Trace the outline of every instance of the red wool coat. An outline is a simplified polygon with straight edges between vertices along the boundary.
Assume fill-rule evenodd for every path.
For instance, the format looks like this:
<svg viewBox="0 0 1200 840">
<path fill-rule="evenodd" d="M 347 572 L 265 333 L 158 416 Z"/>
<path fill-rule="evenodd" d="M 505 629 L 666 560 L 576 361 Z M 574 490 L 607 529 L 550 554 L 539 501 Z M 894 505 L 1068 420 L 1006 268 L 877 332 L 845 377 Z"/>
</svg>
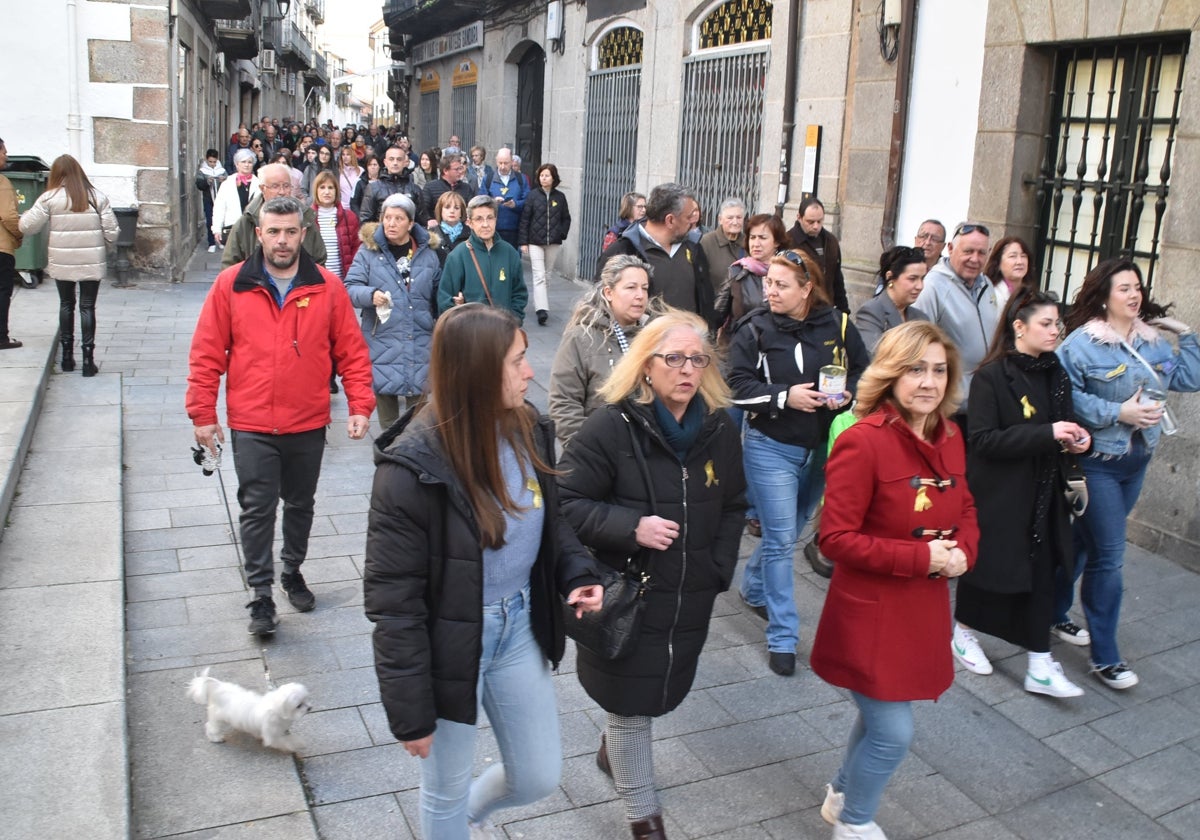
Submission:
<svg viewBox="0 0 1200 840">
<path fill-rule="evenodd" d="M 847 429 L 837 439 L 826 468 L 825 504 L 820 529 L 820 548 L 836 565 L 819 624 L 811 657 L 812 669 L 827 682 L 884 701 L 935 699 L 952 684 L 954 673 L 950 650 L 951 620 L 947 580 L 928 577 L 930 536 L 913 537 L 915 529 L 956 529 L 952 536 L 974 566 L 979 535 L 973 500 L 965 478 L 965 448 L 962 434 L 955 424 L 943 421 L 930 441 L 921 441 L 888 405 Z M 942 489 L 917 482 L 921 479 L 954 483 Z"/>
</svg>

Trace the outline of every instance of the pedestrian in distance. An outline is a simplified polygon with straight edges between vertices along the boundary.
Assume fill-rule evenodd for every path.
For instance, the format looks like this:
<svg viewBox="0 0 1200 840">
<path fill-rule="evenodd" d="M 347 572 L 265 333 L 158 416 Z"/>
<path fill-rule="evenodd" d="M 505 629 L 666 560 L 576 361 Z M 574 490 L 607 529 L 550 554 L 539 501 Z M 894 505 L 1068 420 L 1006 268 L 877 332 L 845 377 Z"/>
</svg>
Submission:
<svg viewBox="0 0 1200 840">
<path fill-rule="evenodd" d="M 107 260 L 109 248 L 115 245 L 119 233 L 118 222 L 107 197 L 94 187 L 78 161 L 70 155 L 61 155 L 52 163 L 45 191 L 20 218 L 20 230 L 23 235 L 32 235 L 48 228 L 48 261 L 46 274 L 55 280 L 60 303 L 59 319 L 62 354 L 61 368 L 65 373 L 74 370 L 74 326 L 77 292 L 81 337 L 82 361 L 81 370 L 83 377 L 92 377 L 99 371 L 94 359 L 96 324 L 96 305 L 100 283 L 107 275 Z"/>
<path fill-rule="evenodd" d="M 201 193 L 204 210 L 209 253 L 215 252 L 217 243 L 212 230 L 213 210 L 215 198 L 220 187 L 228 177 L 223 167 L 220 163 L 217 149 L 209 149 L 206 153 L 204 162 L 200 165 L 195 178 L 195 185 Z"/>
<path fill-rule="evenodd" d="M 1069 680 L 1050 654 L 1051 626 L 1054 620 L 1054 582 L 1059 571 L 1071 580 L 1074 554 L 1068 502 L 1062 492 L 1074 461 L 1091 447 L 1090 435 L 1075 419 L 1070 382 L 1055 353 L 1061 333 L 1060 308 L 1057 297 L 1030 289 L 1008 303 L 990 351 L 973 379 L 969 427 L 968 480 L 977 508 L 980 536 L 979 555 L 974 568 L 959 581 L 956 593 L 956 624 L 951 644 L 954 657 L 972 672 L 987 675 L 993 669 L 972 631 L 994 635 L 1029 651 L 1023 688 L 1030 692 L 1061 698 L 1081 695 L 1084 691 Z"/>
<path fill-rule="evenodd" d="M 256 185 L 258 192 L 248 203 L 245 210 L 228 229 L 222 259 L 222 266 L 226 268 L 249 258 L 259 244 L 257 232 L 261 210 L 265 203 L 275 198 L 296 196 L 292 179 L 292 172 L 281 164 L 271 164 L 260 170 L 261 182 Z M 327 252 L 317 224 L 316 214 L 311 206 L 304 206 L 303 211 L 304 235 L 302 241 L 302 246 L 312 260 L 323 266 L 327 258 Z"/>
<path fill-rule="evenodd" d="M 467 223 L 471 230 L 470 237 L 446 257 L 438 293 L 438 304 L 440 313 L 467 302 L 478 302 L 510 310 L 521 323 L 524 318 L 528 295 L 523 276 L 522 261 L 516 249 L 496 235 L 498 201 L 490 196 L 478 195 L 467 203 Z"/>
<path fill-rule="evenodd" d="M 313 181 L 314 201 L 311 208 L 315 216 L 318 233 L 325 246 L 326 254 L 325 267 L 343 280 L 360 245 L 359 234 L 359 221 L 356 215 L 343 207 L 341 200 L 339 181 L 332 172 L 322 171 Z"/>
<path fill-rule="evenodd" d="M 532 269 L 534 306 L 539 326 L 545 326 L 548 321 L 548 277 L 562 244 L 568 236 L 572 223 L 566 196 L 558 189 L 561 182 L 556 165 L 546 162 L 535 171 L 537 186 L 527 194 L 521 215 L 517 240 L 522 254 L 529 255 Z"/>
<path fill-rule="evenodd" d="M 974 561 L 978 540 L 974 504 L 966 482 L 965 448 L 960 428 L 949 420 L 958 399 L 958 353 L 944 332 L 928 322 L 911 321 L 886 333 L 873 361 L 859 380 L 855 413 L 860 419 L 838 436 L 828 462 L 820 550 L 835 563 L 811 654 L 811 667 L 825 682 L 848 690 L 859 713 L 850 733 L 843 763 L 827 789 L 820 815 L 834 826 L 833 840 L 887 840 L 875 818 L 885 787 L 907 753 L 913 734 L 912 700 L 937 699 L 954 681 L 953 661 L 945 643 L 950 630 L 948 578 L 961 576 Z"/>
<path fill-rule="evenodd" d="M 272 594 L 274 578 L 273 545 L 277 504 L 284 500 L 281 586 L 295 610 L 306 613 L 315 607 L 315 598 L 299 569 L 306 558 L 327 427 L 331 420 L 328 384 L 335 363 L 345 386 L 349 411 L 347 433 L 354 441 L 365 436 L 375 401 L 371 388 L 370 358 L 341 279 L 315 263 L 302 248 L 304 207 L 293 197 L 278 197 L 263 204 L 256 233 L 260 245 L 246 261 L 221 271 L 204 301 L 191 345 L 186 405 L 197 443 L 217 457 L 226 438 L 216 410 L 221 377 L 225 376 L 227 421 L 239 487 L 240 529 L 247 584 L 253 593 L 248 631 L 257 636 L 271 636 L 279 623 Z"/>
<path fill-rule="evenodd" d="M 6 177 L 0 174 L 0 350 L 21 348 L 23 343 L 12 338 L 9 332 L 9 313 L 16 281 L 15 252 L 21 246 L 23 237 L 19 221 L 19 208 L 14 187 Z M 7 167 L 7 148 L 0 138 L 0 171 Z"/>
<path fill-rule="evenodd" d="M 1170 306 L 1157 303 L 1143 287 L 1141 269 L 1128 258 L 1111 258 L 1096 265 L 1085 277 L 1066 320 L 1067 337 L 1057 351 L 1071 381 L 1073 402 L 1078 420 L 1093 436 L 1093 450 L 1082 462 L 1090 500 L 1087 508 L 1075 523 L 1076 558 L 1073 577 L 1082 575 L 1081 600 L 1089 631 L 1091 669 L 1102 684 L 1119 691 L 1137 685 L 1139 678 L 1121 657 L 1117 636 L 1122 598 L 1127 519 L 1137 501 L 1148 465 L 1162 437 L 1175 429 L 1166 401 L 1168 392 L 1200 392 L 1200 348 L 1194 328 L 1167 314 Z M 1074 594 L 1074 580 L 1060 573 L 1057 586 L 1054 633 L 1065 641 L 1080 644 L 1079 630 L 1068 617 Z M 1162 333 L 1174 334 L 1174 344 Z"/>
<path fill-rule="evenodd" d="M 364 608 L 372 623 L 376 673 L 390 729 L 410 755 L 421 758 L 420 817 L 422 836 L 431 840 L 455 840 L 494 836 L 486 824 L 492 812 L 533 802 L 553 793 L 561 777 L 562 749 L 551 669 L 562 660 L 565 644 L 563 600 L 579 615 L 599 609 L 604 596 L 595 565 L 559 512 L 552 427 L 525 399 L 533 372 L 525 358 L 527 338 L 510 312 L 470 303 L 443 315 L 434 331 L 430 360 L 430 403 L 412 410 L 375 442 L 376 469 L 368 517 L 364 575 Z M 481 709 L 489 720 L 501 757 L 472 781 Z"/>
<path fill-rule="evenodd" d="M 215 195 L 213 213 L 210 230 L 217 245 L 225 246 L 230 229 L 235 225 L 253 199 L 260 195 L 260 182 L 254 172 L 255 156 L 250 149 L 240 149 L 233 156 L 235 171 L 220 186 Z"/>
<path fill-rule="evenodd" d="M 704 320 L 693 314 L 671 309 L 642 328 L 599 392 L 606 405 L 589 416 L 565 450 L 559 482 L 566 517 L 600 562 L 621 571 L 632 558 L 647 576 L 644 612 L 633 653 L 616 661 L 605 659 L 578 645 L 576 669 L 583 689 L 608 713 L 596 764 L 616 782 L 634 840 L 666 840 L 661 807 L 653 771 L 652 722 L 682 704 L 692 686 L 716 596 L 729 588 L 736 567 L 745 507 L 739 431 L 726 411 L 730 392 L 719 372 Z"/>
</svg>

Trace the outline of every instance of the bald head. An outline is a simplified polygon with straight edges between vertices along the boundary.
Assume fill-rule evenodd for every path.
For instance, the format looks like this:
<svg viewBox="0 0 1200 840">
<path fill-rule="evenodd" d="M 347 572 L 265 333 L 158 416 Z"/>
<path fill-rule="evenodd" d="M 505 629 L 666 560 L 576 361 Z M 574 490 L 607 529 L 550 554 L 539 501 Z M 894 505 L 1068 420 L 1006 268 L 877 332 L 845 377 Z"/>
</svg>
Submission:
<svg viewBox="0 0 1200 840">
<path fill-rule="evenodd" d="M 502 175 L 508 175 L 511 170 L 513 160 L 511 151 L 505 148 L 502 148 L 496 152 L 495 158 L 497 169 Z"/>
</svg>

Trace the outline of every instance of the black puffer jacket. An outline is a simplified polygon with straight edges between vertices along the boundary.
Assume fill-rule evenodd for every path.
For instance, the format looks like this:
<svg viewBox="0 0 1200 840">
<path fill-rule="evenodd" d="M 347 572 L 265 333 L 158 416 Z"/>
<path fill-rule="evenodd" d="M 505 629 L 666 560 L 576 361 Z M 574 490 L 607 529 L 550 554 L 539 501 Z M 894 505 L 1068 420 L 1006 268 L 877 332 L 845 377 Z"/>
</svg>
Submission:
<svg viewBox="0 0 1200 840">
<path fill-rule="evenodd" d="M 376 470 L 369 513 L 364 572 L 364 606 L 368 618 L 375 624 L 373 642 L 381 697 L 393 735 L 402 742 L 420 739 L 435 731 L 437 718 L 472 724 L 476 722 L 477 704 L 476 690 L 482 647 L 482 547 L 470 504 L 443 451 L 427 410 L 415 419 L 411 411 L 376 441 Z M 531 573 L 531 622 L 538 645 L 556 668 L 566 646 L 559 600 L 577 587 L 599 583 L 594 562 L 559 513 L 558 490 L 553 476 L 537 473 L 546 506 L 541 546 Z M 538 417 L 534 439 L 542 460 L 553 467 L 554 437 L 551 421 Z"/>
<path fill-rule="evenodd" d="M 870 356 L 855 326 L 834 307 L 813 310 L 803 321 L 772 313 L 768 308 L 754 310 L 737 323 L 730 352 L 728 381 L 734 393 L 735 404 L 749 413 L 748 424 L 773 440 L 789 445 L 824 450 L 834 415 L 849 408 L 849 400 L 836 410 L 822 407 L 811 413 L 786 407 L 787 392 L 792 385 L 807 383 L 817 384 L 819 368 L 834 362 L 834 351 L 838 349 L 848 372 L 846 388 L 853 396 L 860 376 L 870 362 Z"/>
<path fill-rule="evenodd" d="M 539 187 L 530 191 L 527 195 L 518 230 L 518 244 L 543 246 L 561 244 L 568 236 L 571 224 L 571 219 L 566 198 L 560 190 L 552 189 L 549 195 Z"/>
<path fill-rule="evenodd" d="M 590 415 L 565 452 L 560 483 L 564 515 L 600 561 L 619 570 L 638 549 L 634 532 L 641 517 L 652 514 L 646 482 L 633 452 L 633 440 L 643 450 L 657 503 L 657 515 L 680 524 L 682 532 L 668 551 L 648 553 L 650 587 L 637 649 L 629 658 L 614 662 L 602 660 L 579 648 L 577 667 L 580 682 L 590 697 L 608 711 L 623 715 L 663 715 L 678 706 L 689 692 L 706 636 L 715 596 L 729 587 L 736 566 L 745 508 L 745 484 L 739 435 L 725 410 L 708 414 L 695 444 L 682 465 L 665 441 L 651 408 L 628 400 L 616 406 L 607 406 Z"/>
</svg>

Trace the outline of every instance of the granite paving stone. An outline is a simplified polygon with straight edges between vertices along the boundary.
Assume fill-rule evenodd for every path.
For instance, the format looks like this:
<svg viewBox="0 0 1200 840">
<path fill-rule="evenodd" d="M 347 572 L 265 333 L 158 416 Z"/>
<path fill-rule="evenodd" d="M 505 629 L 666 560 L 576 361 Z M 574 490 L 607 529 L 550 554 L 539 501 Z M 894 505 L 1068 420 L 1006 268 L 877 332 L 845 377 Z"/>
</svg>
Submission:
<svg viewBox="0 0 1200 840">
<path fill-rule="evenodd" d="M 1185 707 L 1170 696 L 1149 701 L 1137 707 L 1121 711 L 1091 723 L 1092 728 L 1136 757 L 1142 757 L 1200 734 L 1200 721 L 1192 710 Z"/>
<path fill-rule="evenodd" d="M 1133 756 L 1089 726 L 1080 726 L 1045 738 L 1043 742 L 1087 773 L 1094 776 L 1133 761 Z"/>
<path fill-rule="evenodd" d="M 1098 777 L 1100 782 L 1145 813 L 1153 817 L 1158 817 L 1185 806 L 1194 800 L 1200 775 L 1200 755 L 1183 745 L 1176 745 L 1110 771 Z"/>
<path fill-rule="evenodd" d="M 995 816 L 998 821 L 1019 837 L 1046 840 L 1076 840 L 1082 837 L 1133 838 L 1140 840 L 1167 840 L 1172 834 L 1098 782 L 1089 780 L 1020 804 Z"/>
<path fill-rule="evenodd" d="M 417 836 L 408 824 L 394 795 L 390 793 L 314 807 L 313 814 L 322 840 L 360 840 L 364 838 L 387 838 L 391 840 L 410 840 Z"/>
</svg>

